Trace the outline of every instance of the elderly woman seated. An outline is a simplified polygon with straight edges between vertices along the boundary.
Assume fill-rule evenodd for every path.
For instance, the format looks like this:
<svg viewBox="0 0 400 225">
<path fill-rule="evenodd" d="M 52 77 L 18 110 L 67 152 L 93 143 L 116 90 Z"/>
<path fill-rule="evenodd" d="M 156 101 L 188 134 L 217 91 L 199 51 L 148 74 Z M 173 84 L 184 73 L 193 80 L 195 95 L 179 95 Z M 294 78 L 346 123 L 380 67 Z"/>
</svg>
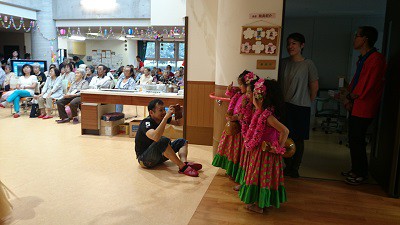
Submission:
<svg viewBox="0 0 400 225">
<path fill-rule="evenodd" d="M 60 76 L 60 72 L 57 68 L 53 67 L 49 70 L 50 79 L 49 77 L 46 81 L 46 82 L 43 87 L 42 92 L 40 95 L 36 96 L 37 100 L 38 98 L 39 108 L 42 114 L 37 118 L 47 119 L 54 118 L 50 115 L 51 113 L 52 106 L 53 104 L 53 100 L 57 100 L 63 97 L 62 79 Z"/>
<path fill-rule="evenodd" d="M 78 124 L 79 122 L 78 118 L 77 117 L 77 110 L 80 105 L 81 102 L 80 93 L 81 90 L 88 89 L 88 82 L 84 79 L 85 75 L 85 70 L 78 68 L 75 75 L 75 79 L 66 95 L 64 95 L 61 99 L 56 102 L 60 119 L 61 120 L 56 120 L 57 123 L 66 123 L 70 121 L 72 119 L 74 124 Z M 67 113 L 65 109 L 66 104 L 70 104 L 69 106 L 71 110 L 72 117 L 73 118 L 69 118 Z"/>
<path fill-rule="evenodd" d="M 116 85 L 115 88 L 118 89 L 131 90 L 135 88 L 136 86 L 136 84 L 134 78 L 134 69 L 128 66 L 125 66 L 123 70 L 123 74 L 120 75 Z M 123 110 L 123 105 L 119 104 L 117 104 L 116 107 L 116 112 L 122 112 Z"/>
</svg>

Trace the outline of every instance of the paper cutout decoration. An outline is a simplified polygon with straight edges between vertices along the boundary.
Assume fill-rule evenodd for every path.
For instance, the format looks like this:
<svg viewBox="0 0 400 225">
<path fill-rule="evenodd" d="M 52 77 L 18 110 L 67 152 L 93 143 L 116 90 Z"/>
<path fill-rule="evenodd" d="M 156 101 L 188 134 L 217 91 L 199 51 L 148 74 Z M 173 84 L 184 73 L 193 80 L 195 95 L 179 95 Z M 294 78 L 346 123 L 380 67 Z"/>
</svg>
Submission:
<svg viewBox="0 0 400 225">
<path fill-rule="evenodd" d="M 241 54 L 248 54 L 267 55 L 271 55 L 273 56 L 278 54 L 278 50 L 280 37 L 280 27 L 264 26 L 242 26 L 242 35 L 240 51 Z"/>
</svg>

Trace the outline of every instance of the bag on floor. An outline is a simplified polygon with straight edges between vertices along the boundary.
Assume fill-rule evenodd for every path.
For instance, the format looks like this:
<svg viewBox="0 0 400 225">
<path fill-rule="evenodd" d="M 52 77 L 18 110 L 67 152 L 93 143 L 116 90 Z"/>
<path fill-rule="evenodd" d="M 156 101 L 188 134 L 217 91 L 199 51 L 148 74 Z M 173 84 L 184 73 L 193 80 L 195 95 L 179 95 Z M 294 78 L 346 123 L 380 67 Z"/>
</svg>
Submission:
<svg viewBox="0 0 400 225">
<path fill-rule="evenodd" d="M 35 118 L 39 116 L 40 115 L 40 111 L 39 106 L 38 104 L 32 104 L 30 115 L 30 118 Z"/>
</svg>

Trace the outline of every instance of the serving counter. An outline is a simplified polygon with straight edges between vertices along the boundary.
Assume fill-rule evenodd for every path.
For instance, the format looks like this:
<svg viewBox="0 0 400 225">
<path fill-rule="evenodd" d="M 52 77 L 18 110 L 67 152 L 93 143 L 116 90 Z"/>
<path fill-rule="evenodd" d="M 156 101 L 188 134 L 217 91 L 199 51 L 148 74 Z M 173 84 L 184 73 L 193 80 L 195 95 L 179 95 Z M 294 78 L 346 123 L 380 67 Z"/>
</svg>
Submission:
<svg viewBox="0 0 400 225">
<path fill-rule="evenodd" d="M 147 106 L 150 101 L 156 98 L 158 98 L 162 100 L 166 106 L 177 104 L 184 105 L 184 96 L 173 93 L 137 92 L 128 90 L 108 89 L 97 90 L 97 89 L 81 90 L 81 134 L 87 134 L 100 135 L 100 119 L 103 114 L 115 111 L 115 104 Z"/>
</svg>

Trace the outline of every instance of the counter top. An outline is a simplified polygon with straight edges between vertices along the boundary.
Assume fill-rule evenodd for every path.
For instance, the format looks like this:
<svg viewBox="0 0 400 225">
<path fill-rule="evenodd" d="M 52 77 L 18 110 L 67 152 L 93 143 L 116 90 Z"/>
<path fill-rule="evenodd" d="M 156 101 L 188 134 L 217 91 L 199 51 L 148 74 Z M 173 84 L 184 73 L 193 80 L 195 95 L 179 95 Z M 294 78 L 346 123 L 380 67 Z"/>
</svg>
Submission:
<svg viewBox="0 0 400 225">
<path fill-rule="evenodd" d="M 184 97 L 183 95 L 179 95 L 176 93 L 159 93 L 145 92 L 141 92 L 130 90 L 109 89 L 88 89 L 84 90 L 81 90 L 80 94 L 86 94 L 107 95 L 116 95 L 120 96 L 141 97 L 149 97 L 153 98 L 157 97 L 162 98 L 183 99 Z"/>
</svg>

